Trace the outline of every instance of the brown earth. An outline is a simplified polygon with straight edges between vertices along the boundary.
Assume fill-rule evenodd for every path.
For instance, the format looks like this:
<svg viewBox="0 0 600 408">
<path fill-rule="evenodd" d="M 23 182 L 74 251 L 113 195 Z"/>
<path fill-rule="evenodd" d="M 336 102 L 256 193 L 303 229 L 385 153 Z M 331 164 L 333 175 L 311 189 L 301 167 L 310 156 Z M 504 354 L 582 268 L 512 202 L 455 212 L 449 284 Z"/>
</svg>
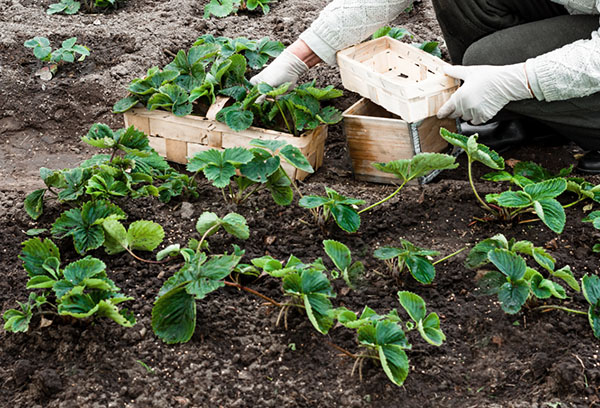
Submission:
<svg viewBox="0 0 600 408">
<path fill-rule="evenodd" d="M 107 257 L 101 250 L 91 253 L 107 262 L 110 277 L 135 301 L 130 302 L 139 324 L 129 330 L 104 320 L 73 325 L 57 320 L 41 330 L 37 319 L 27 334 L 0 333 L 0 406 L 13 407 L 331 407 L 584 407 L 600 405 L 600 346 L 584 317 L 527 310 L 512 317 L 503 313 L 495 299 L 478 293 L 474 272 L 463 268 L 465 253 L 437 266 L 437 278 L 429 288 L 408 279 L 399 284 L 372 255 L 377 246 L 397 244 L 401 237 L 446 255 L 498 233 L 550 247 L 560 266 L 570 264 L 577 277 L 599 272 L 598 255 L 590 251 L 599 234 L 588 224 L 581 224 L 582 206 L 568 209 L 566 231 L 558 237 L 540 223 L 507 225 L 492 222 L 471 224 L 474 218 L 484 216 L 468 187 L 463 157 L 459 169 L 445 173 L 426 187 L 408 187 L 397 198 L 364 217 L 359 234 L 349 235 L 332 226 L 322 230 L 312 224 L 308 214 L 297 206 L 277 207 L 267 195 L 259 195 L 240 207 L 224 205 L 217 190 L 205 185 L 198 201 L 162 204 L 154 200 L 120 203 L 131 219 L 150 219 L 164 226 L 168 242 L 187 243 L 199 214 L 210 209 L 222 215 L 234 210 L 247 218 L 252 236 L 246 243 L 218 236 L 210 243 L 214 252 L 230 250 L 233 243 L 243 246 L 249 258 L 269 254 L 284 261 L 292 253 L 307 262 L 323 256 L 322 239 L 335 239 L 349 245 L 355 258 L 365 261 L 368 273 L 360 289 L 344 294 L 343 285 L 336 282 L 338 297 L 333 303 L 359 312 L 365 304 L 382 313 L 398 306 L 397 290 L 412 290 L 425 298 L 429 310 L 439 312 L 447 341 L 441 348 L 426 345 L 411 333 L 411 372 L 403 388 L 395 387 L 376 364 L 365 364 L 362 381 L 351 374 L 353 361 L 327 345 L 327 340 L 354 352 L 358 350 L 353 333 L 336 326 L 326 338 L 316 332 L 302 314 L 291 312 L 288 329 L 274 326 L 278 312 L 245 293 L 230 289 L 218 290 L 198 305 L 198 325 L 191 341 L 184 345 L 165 345 L 153 335 L 150 323 L 151 304 L 163 281 L 178 267 L 141 264 L 127 257 Z M 256 37 L 269 36 L 288 44 L 304 30 L 328 1 L 278 1 L 267 16 L 248 14 L 208 21 L 201 19 L 204 2 L 131 0 L 115 11 L 98 15 L 48 16 L 44 12 L 51 0 L 0 0 L 0 84 L 0 137 L 0 209 L 1 249 L 0 312 L 27 298 L 26 276 L 17 257 L 28 228 L 48 227 L 63 209 L 53 204 L 38 222 L 31 221 L 22 209 L 24 196 L 39 186 L 38 167 L 62 168 L 76 165 L 92 151 L 79 140 L 94 122 L 104 122 L 115 128 L 122 126 L 122 118 L 109 112 L 113 103 L 125 95 L 125 85 L 150 67 L 167 63 L 170 58 L 165 52 L 187 47 L 201 34 Z M 372 201 L 392 191 L 392 187 L 357 182 L 353 178 L 340 125 L 331 128 L 324 167 L 300 186 L 305 193 L 321 193 L 326 185 L 346 195 Z M 81 64 L 63 67 L 51 82 L 43 82 L 33 74 L 41 66 L 21 43 L 36 35 L 47 36 L 55 43 L 74 35 L 91 49 L 93 54 Z M 535 161 L 555 171 L 574 162 L 575 146 L 526 148 L 507 152 L 504 157 Z M 424 39 L 440 39 L 430 5 L 426 1 L 398 21 Z M 322 66 L 310 73 L 322 83 L 341 85 L 336 69 Z M 272 278 L 247 284 L 279 300 L 282 290 Z M 77 259 L 69 241 L 59 243 L 65 261 Z M 585 309 L 583 296 L 570 292 L 569 307 Z M 348 107 L 357 96 L 346 95 L 339 107 Z M 487 183 L 478 183 L 484 194 L 496 188 Z"/>
</svg>

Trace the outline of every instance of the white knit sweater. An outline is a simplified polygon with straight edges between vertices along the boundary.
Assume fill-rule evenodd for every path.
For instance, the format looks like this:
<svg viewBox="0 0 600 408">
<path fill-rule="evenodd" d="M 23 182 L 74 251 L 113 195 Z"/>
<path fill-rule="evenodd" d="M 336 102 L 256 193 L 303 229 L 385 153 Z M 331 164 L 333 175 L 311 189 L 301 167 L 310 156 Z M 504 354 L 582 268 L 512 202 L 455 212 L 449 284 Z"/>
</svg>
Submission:
<svg viewBox="0 0 600 408">
<path fill-rule="evenodd" d="M 393 20 L 411 4 L 413 0 L 333 0 L 313 23 L 300 37 L 322 60 L 331 65 L 335 65 L 335 53 L 368 37 L 378 29 Z M 600 91 L 600 30 L 591 33 L 591 39 L 581 40 L 527 61 L 526 67 L 530 84 L 537 99 L 549 101 L 563 100 L 586 96 Z M 571 14 L 600 14 L 600 0 L 551 0 L 565 6 Z"/>
</svg>

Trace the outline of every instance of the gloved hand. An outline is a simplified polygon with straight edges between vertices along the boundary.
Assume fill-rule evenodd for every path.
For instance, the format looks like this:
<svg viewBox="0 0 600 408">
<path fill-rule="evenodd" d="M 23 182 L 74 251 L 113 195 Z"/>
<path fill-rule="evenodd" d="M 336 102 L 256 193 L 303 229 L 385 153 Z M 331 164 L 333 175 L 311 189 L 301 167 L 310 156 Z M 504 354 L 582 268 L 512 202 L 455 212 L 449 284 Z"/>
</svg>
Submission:
<svg viewBox="0 0 600 408">
<path fill-rule="evenodd" d="M 296 84 L 300 76 L 310 69 L 304 62 L 286 48 L 278 57 L 259 73 L 250 79 L 250 82 L 254 85 L 265 82 L 271 86 L 276 87 L 288 82 L 292 83 L 292 88 Z"/>
<path fill-rule="evenodd" d="M 482 65 L 478 66 L 450 66 L 443 68 L 446 74 L 455 78 L 461 79 L 465 82 L 438 111 L 437 117 L 441 119 L 446 117 L 455 118 L 459 117 L 475 125 L 482 124 L 492 119 L 508 102 L 532 98 L 533 95 L 529 87 L 524 63 L 514 64 L 515 65 L 497 66 Z"/>
</svg>

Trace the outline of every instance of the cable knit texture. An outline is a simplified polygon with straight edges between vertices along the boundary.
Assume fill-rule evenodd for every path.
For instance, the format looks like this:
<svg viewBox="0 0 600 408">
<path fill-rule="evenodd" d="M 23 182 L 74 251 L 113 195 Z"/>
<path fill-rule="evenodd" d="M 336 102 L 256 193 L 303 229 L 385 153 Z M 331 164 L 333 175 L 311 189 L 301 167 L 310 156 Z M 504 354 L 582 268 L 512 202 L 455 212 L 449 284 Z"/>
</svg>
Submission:
<svg viewBox="0 0 600 408">
<path fill-rule="evenodd" d="M 389 23 L 411 4 L 413 0 L 333 0 L 321 13 L 317 20 L 300 37 L 322 60 L 331 65 L 335 64 L 335 53 L 368 37 L 379 28 Z M 527 61 L 527 74 L 537 99 L 549 101 L 563 100 L 586 96 L 600 91 L 600 30 L 591 34 L 591 39 L 578 41 L 551 52 Z M 551 0 L 565 6 L 571 14 L 600 14 L 600 0 Z"/>
</svg>

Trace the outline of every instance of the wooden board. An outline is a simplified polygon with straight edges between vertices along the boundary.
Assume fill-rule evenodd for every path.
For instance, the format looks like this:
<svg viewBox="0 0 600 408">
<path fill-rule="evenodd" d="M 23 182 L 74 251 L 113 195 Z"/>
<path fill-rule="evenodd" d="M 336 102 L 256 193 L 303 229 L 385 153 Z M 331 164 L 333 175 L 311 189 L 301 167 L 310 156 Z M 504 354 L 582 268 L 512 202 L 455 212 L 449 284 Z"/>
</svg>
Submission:
<svg viewBox="0 0 600 408">
<path fill-rule="evenodd" d="M 357 93 L 412 123 L 434 116 L 441 107 L 459 87 L 459 81 L 444 74 L 443 68 L 447 63 L 417 48 L 389 37 L 382 37 L 338 52 L 337 59 L 344 87 Z"/>
<path fill-rule="evenodd" d="M 386 162 L 402 159 L 410 159 L 420 152 L 445 152 L 448 148 L 447 142 L 439 136 L 439 127 L 444 127 L 451 131 L 456 131 L 456 122 L 451 119 L 438 120 L 435 116 L 415 123 L 410 123 L 391 113 L 370 101 L 364 98 L 343 112 L 344 119 L 343 124 L 347 140 L 348 150 L 352 161 L 355 177 L 360 180 L 393 184 L 399 181 L 394 176 L 375 169 L 372 164 L 378 162 Z"/>
<path fill-rule="evenodd" d="M 250 142 L 254 139 L 282 140 L 298 148 L 308 159 L 313 168 L 317 170 L 323 163 L 324 147 L 327 134 L 327 126 L 321 126 L 314 130 L 303 134 L 297 137 L 287 133 L 280 132 L 253 127 L 241 132 L 236 132 L 232 130 L 225 124 L 209 118 L 191 115 L 179 117 L 164 111 L 149 111 L 143 108 L 136 108 L 124 113 L 125 127 L 133 126 L 149 136 L 150 144 L 160 155 L 174 162 L 186 164 L 189 158 L 201 151 L 211 149 L 222 149 L 234 147 L 251 147 Z M 299 180 L 306 178 L 309 174 L 285 164 L 284 168 L 290 177 Z M 210 108 L 206 116 L 212 116 Z"/>
</svg>

